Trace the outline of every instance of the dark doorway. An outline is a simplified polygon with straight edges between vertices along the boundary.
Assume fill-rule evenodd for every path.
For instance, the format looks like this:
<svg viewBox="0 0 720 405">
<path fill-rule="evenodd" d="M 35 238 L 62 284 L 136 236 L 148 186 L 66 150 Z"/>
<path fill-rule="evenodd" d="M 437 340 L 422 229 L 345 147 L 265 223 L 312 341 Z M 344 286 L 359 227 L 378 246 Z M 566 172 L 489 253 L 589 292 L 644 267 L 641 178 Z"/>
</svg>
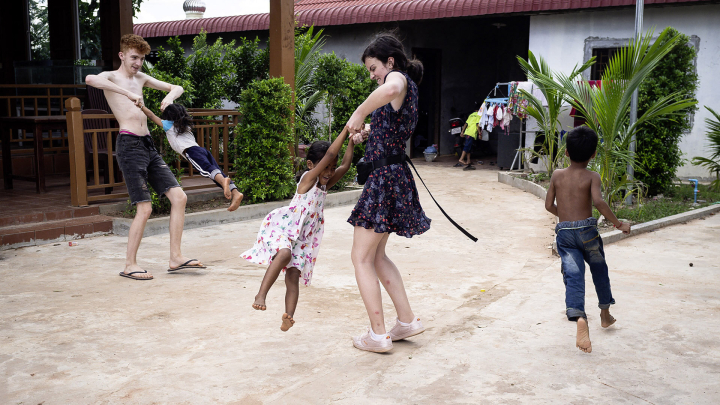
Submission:
<svg viewBox="0 0 720 405">
<path fill-rule="evenodd" d="M 421 82 L 418 86 L 419 96 L 418 106 L 419 114 L 418 123 L 411 140 L 410 156 L 413 157 L 423 156 L 423 151 L 429 146 L 433 144 L 439 144 L 439 140 L 441 104 L 441 50 L 428 48 L 412 48 L 413 55 L 423 63 L 424 69 L 424 74 Z"/>
</svg>

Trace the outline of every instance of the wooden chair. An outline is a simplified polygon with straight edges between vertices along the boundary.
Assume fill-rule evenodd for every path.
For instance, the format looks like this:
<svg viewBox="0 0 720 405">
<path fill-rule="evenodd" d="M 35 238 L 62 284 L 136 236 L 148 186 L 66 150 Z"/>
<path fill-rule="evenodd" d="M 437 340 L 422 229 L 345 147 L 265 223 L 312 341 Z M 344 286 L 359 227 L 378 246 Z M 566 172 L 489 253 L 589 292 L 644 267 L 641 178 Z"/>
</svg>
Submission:
<svg viewBox="0 0 720 405">
<path fill-rule="evenodd" d="M 97 150 L 99 161 L 99 167 L 103 168 L 104 176 L 104 181 L 106 184 L 110 182 L 108 153 L 109 153 L 107 142 L 107 132 L 96 132 L 97 142 Z M 89 173 L 92 173 L 93 164 L 92 153 L 93 155 L 92 133 L 84 133 L 84 141 L 86 156 L 86 171 L 90 168 Z M 96 118 L 92 119 L 83 119 L 83 127 L 86 129 L 96 129 L 111 128 L 110 119 L 106 118 Z M 114 175 L 116 183 L 121 181 L 120 173 L 121 174 L 117 161 L 115 151 L 113 151 Z M 100 109 L 89 109 L 82 110 L 82 114 L 107 114 L 107 111 Z M 105 194 L 112 194 L 113 187 L 105 187 Z"/>
<path fill-rule="evenodd" d="M 113 113 L 105 97 L 103 90 L 101 90 L 87 84 L 87 109 L 97 109 L 106 111 L 105 113 Z"/>
</svg>

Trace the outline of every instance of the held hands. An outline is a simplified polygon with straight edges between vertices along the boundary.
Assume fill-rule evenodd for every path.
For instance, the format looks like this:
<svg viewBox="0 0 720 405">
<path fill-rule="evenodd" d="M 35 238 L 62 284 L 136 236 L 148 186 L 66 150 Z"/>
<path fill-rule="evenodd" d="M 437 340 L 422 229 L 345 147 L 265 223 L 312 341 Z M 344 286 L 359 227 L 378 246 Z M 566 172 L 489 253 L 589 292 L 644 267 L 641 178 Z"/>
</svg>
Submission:
<svg viewBox="0 0 720 405">
<path fill-rule="evenodd" d="M 349 138 L 352 139 L 354 144 L 360 144 L 366 140 L 368 138 L 370 130 L 370 126 L 369 124 L 365 124 L 364 129 L 363 129 L 358 133 L 354 134 Z"/>
<path fill-rule="evenodd" d="M 160 110 L 163 111 L 164 111 L 167 106 L 171 104 L 173 104 L 174 101 L 175 100 L 168 96 L 165 97 L 161 103 Z"/>
<path fill-rule="evenodd" d="M 346 124 L 346 128 L 347 127 L 350 134 L 353 135 L 360 133 L 363 130 L 365 117 L 358 113 L 358 111 L 355 111 L 350 118 Z"/>
<path fill-rule="evenodd" d="M 134 93 L 128 93 L 127 95 L 128 99 L 134 103 L 138 108 L 142 108 L 143 106 L 143 99 L 141 95 L 138 95 Z"/>
<path fill-rule="evenodd" d="M 631 226 L 629 223 L 620 221 L 620 226 L 616 226 L 616 228 L 620 230 L 625 234 L 629 234 L 631 230 Z"/>
</svg>

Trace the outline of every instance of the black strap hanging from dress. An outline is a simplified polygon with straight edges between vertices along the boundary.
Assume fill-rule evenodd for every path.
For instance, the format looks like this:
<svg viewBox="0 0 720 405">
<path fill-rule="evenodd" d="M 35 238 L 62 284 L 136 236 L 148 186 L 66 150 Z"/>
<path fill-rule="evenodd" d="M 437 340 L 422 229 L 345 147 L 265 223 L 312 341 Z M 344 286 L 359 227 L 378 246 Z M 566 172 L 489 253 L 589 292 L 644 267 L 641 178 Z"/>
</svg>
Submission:
<svg viewBox="0 0 720 405">
<path fill-rule="evenodd" d="M 411 159 L 407 158 L 407 155 L 403 154 L 403 160 L 409 163 L 422 183 L 437 206 L 446 218 L 459 230 L 470 239 L 474 242 L 477 242 L 478 239 L 468 232 L 462 227 L 453 220 L 444 210 L 435 199 L 424 182 L 411 160 Z"/>
</svg>

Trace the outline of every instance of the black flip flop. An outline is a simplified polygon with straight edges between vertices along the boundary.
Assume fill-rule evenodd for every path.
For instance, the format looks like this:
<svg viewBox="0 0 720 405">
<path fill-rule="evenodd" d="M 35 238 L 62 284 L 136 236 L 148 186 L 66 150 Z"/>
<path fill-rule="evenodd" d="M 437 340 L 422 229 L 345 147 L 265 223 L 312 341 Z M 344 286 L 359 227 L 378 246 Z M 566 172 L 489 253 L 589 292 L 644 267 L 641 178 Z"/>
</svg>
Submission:
<svg viewBox="0 0 720 405">
<path fill-rule="evenodd" d="M 465 165 L 463 164 L 459 162 L 457 163 L 452 167 L 461 167 Z"/>
<path fill-rule="evenodd" d="M 147 271 L 143 270 L 145 271 L 137 271 L 128 273 L 122 272 L 119 273 L 120 276 L 128 278 L 135 280 L 151 280 L 155 277 L 146 278 L 142 278 L 133 276 L 133 274 L 142 273 L 147 273 Z"/>
<path fill-rule="evenodd" d="M 189 265 L 189 263 L 195 261 L 200 261 L 197 259 L 191 259 L 175 268 L 170 268 L 166 271 L 171 272 L 172 272 L 183 269 L 205 269 L 206 267 L 207 266 L 199 265 Z"/>
<path fill-rule="evenodd" d="M 462 169 L 465 171 L 472 170 L 476 170 L 476 168 L 475 167 L 471 165 L 468 165 L 464 168 Z"/>
</svg>

